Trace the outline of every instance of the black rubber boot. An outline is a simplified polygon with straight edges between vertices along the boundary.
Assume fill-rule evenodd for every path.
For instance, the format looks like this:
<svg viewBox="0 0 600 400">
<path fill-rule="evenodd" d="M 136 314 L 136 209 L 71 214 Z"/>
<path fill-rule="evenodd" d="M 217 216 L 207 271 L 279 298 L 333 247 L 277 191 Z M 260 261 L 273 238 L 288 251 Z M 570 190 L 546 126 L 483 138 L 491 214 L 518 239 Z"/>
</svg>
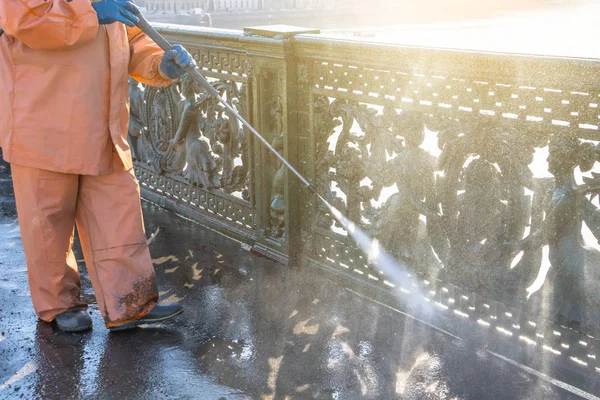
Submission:
<svg viewBox="0 0 600 400">
<path fill-rule="evenodd" d="M 157 304 L 148 314 L 143 317 L 139 319 L 122 325 L 109 328 L 111 332 L 126 330 L 131 329 L 143 324 L 150 324 L 166 320 L 175 316 L 183 312 L 182 306 L 178 303 L 172 303 L 170 304 Z"/>
<path fill-rule="evenodd" d="M 59 329 L 66 332 L 80 332 L 88 330 L 92 328 L 92 320 L 89 314 L 84 310 L 76 310 L 74 311 L 68 311 L 61 314 L 55 317 L 54 321 Z"/>
</svg>

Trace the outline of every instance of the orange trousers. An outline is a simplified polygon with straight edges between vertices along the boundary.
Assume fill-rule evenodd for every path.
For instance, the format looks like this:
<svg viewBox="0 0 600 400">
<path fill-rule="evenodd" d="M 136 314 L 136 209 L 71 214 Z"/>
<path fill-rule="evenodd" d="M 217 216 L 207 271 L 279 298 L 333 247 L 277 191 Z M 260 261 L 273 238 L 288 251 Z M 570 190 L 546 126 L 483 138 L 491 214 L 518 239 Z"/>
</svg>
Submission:
<svg viewBox="0 0 600 400">
<path fill-rule="evenodd" d="M 59 314 L 68 310 L 87 307 L 80 299 L 80 277 L 72 247 L 76 223 L 86 263 L 99 308 L 108 327 L 117 326 L 144 316 L 153 308 L 158 299 L 156 278 L 146 239 L 141 209 L 139 185 L 132 170 L 114 172 L 107 175 L 79 175 L 54 172 L 12 164 L 11 168 L 21 235 L 26 258 L 31 295 L 35 310 L 40 319 L 50 322 Z"/>
</svg>

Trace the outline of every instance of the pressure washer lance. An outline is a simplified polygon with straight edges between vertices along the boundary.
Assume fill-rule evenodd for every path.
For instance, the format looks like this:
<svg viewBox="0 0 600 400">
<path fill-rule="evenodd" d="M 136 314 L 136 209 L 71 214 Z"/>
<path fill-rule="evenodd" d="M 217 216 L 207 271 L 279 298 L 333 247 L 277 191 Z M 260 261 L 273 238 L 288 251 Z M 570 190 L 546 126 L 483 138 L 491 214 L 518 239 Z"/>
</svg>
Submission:
<svg viewBox="0 0 600 400">
<path fill-rule="evenodd" d="M 210 94 L 216 98 L 259 140 L 315 195 L 321 200 L 335 218 L 355 241 L 364 253 L 369 256 L 369 260 L 384 272 L 391 283 L 411 293 L 417 296 L 404 297 L 404 300 L 411 299 L 421 305 L 423 304 L 423 295 L 416 280 L 407 271 L 406 265 L 396 260 L 383 249 L 379 245 L 378 241 L 371 238 L 338 210 L 334 207 L 318 192 L 316 187 L 303 176 L 257 131 L 234 109 L 204 77 L 195 66 L 189 66 L 184 69 L 195 81 L 203 86 Z M 140 19 L 136 25 L 162 49 L 166 52 L 172 49 L 172 45 L 159 33 L 154 29 L 141 13 L 135 15 Z"/>
</svg>

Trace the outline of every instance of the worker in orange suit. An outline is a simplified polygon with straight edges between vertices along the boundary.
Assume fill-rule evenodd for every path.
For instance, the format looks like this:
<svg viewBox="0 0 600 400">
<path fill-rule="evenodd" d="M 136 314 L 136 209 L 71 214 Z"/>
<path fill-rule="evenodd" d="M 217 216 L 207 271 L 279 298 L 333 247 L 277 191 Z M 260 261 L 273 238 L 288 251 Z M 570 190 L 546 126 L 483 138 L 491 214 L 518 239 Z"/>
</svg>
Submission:
<svg viewBox="0 0 600 400">
<path fill-rule="evenodd" d="M 128 329 L 143 323 L 157 322 L 178 314 L 183 310 L 179 304 L 159 304 L 156 278 L 145 234 L 140 203 L 140 190 L 132 168 L 132 158 L 126 137 L 129 113 L 128 76 L 149 85 L 166 86 L 183 74 L 185 66 L 195 65 L 192 56 L 179 45 L 166 54 L 135 26 L 138 10 L 130 0 L 0 0 L 0 26 L 5 32 L 0 38 L 0 146 L 5 160 L 11 163 L 13 182 L 32 299 L 36 313 L 42 321 L 55 322 L 59 329 L 73 332 L 91 329 L 92 322 L 80 297 L 80 278 L 72 248 L 74 228 L 76 224 L 97 302 L 107 327 L 114 331 Z"/>
</svg>

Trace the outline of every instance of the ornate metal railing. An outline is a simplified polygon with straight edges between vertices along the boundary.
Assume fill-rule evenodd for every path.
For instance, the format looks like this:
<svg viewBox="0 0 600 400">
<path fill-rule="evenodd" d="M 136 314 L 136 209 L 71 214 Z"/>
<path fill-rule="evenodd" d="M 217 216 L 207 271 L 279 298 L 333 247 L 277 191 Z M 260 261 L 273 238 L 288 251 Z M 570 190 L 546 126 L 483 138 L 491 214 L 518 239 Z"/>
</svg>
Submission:
<svg viewBox="0 0 600 400">
<path fill-rule="evenodd" d="M 186 206 L 180 210 L 188 214 L 201 213 L 203 217 L 221 226 L 225 226 L 238 235 L 251 240 L 256 239 L 253 228 L 254 208 L 252 178 L 249 173 L 251 160 L 251 138 L 242 131 L 239 124 L 213 99 L 202 97 L 199 89 L 191 80 L 183 78 L 177 85 L 166 88 L 143 87 L 132 81 L 130 89 L 132 102 L 131 110 L 130 139 L 136 160 L 136 166 L 140 183 L 154 193 Z M 179 30 L 177 39 L 191 51 L 207 77 L 241 114 L 252 120 L 248 112 L 251 108 L 251 61 L 240 43 L 240 35 L 229 33 L 216 33 Z"/>
<path fill-rule="evenodd" d="M 598 61 L 590 60 L 482 53 L 385 45 L 325 38 L 300 31 L 246 30 L 245 34 L 161 26 L 163 35 L 191 49 L 207 77 L 270 142 L 324 193 L 329 200 L 410 269 L 421 288 L 418 295 L 437 309 L 435 320 L 450 331 L 467 330 L 512 343 L 523 353 L 542 354 L 594 374 L 600 372 L 596 336 L 600 331 L 598 284 L 600 221 L 597 194 L 600 190 L 600 178 L 594 171 L 600 156 Z M 208 223 L 263 253 L 279 260 L 310 263 L 400 296 L 415 296 L 416 288 L 395 286 L 348 237 L 314 198 L 212 98 L 208 98 L 187 79 L 166 89 L 132 87 L 132 139 L 137 159 L 136 168 L 146 196 L 187 216 Z"/>
</svg>

